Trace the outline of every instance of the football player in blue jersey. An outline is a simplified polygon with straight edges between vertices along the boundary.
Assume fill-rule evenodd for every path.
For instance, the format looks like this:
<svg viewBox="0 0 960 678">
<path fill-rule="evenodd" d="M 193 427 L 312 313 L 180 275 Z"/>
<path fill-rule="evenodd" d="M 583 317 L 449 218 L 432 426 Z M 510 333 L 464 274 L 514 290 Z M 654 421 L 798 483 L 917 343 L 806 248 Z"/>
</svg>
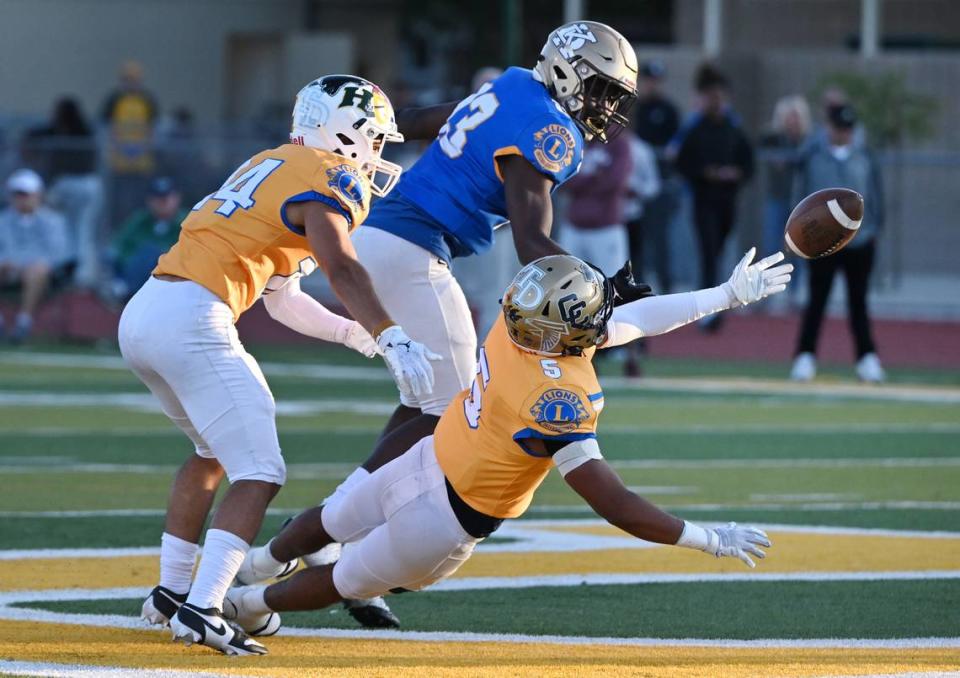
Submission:
<svg viewBox="0 0 960 678">
<path fill-rule="evenodd" d="M 583 21 L 563 25 L 550 34 L 533 70 L 513 66 L 456 105 L 427 151 L 402 177 L 394 191 L 374 205 L 364 227 L 352 237 L 359 259 L 370 273 L 377 294 L 393 320 L 406 328 L 412 338 L 443 357 L 432 364 L 435 377 L 434 392 L 424 396 L 401 390 L 401 403 L 390 419 L 370 459 L 342 484 L 345 490 L 431 433 L 450 401 L 473 380 L 476 362 L 477 338 L 466 298 L 451 271 L 452 258 L 484 253 L 492 245 L 494 229 L 509 220 L 520 263 L 566 252 L 550 238 L 552 223 L 551 193 L 579 170 L 585 140 L 607 141 L 627 124 L 625 113 L 636 97 L 637 59 L 633 48 L 621 34 L 605 24 Z M 363 625 L 396 625 L 382 600 L 348 603 L 348 609 Z M 652 294 L 649 287 L 635 283 L 627 265 L 611 280 L 620 304 Z M 432 116 L 411 114 L 408 121 L 401 110 L 396 121 L 407 138 L 422 138 Z M 307 559 L 310 565 L 332 563 L 339 555 L 336 545 Z"/>
</svg>

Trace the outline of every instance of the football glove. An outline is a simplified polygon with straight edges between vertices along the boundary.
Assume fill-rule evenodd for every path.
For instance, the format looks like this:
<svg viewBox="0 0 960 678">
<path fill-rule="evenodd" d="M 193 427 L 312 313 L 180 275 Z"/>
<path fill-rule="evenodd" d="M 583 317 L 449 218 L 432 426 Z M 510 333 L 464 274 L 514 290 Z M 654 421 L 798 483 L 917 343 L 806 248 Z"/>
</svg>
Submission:
<svg viewBox="0 0 960 678">
<path fill-rule="evenodd" d="M 784 291 L 791 278 L 793 264 L 774 265 L 783 260 L 785 255 L 779 251 L 751 265 L 756 253 L 756 247 L 751 247 L 737 265 L 729 280 L 723 285 L 731 299 L 731 308 L 752 303 L 774 294 Z"/>
<path fill-rule="evenodd" d="M 613 276 L 606 279 L 613 289 L 613 306 L 615 307 L 641 299 L 655 295 L 650 286 L 644 283 L 640 283 L 635 280 L 633 275 L 631 262 L 627 261 L 621 269 Z"/>
<path fill-rule="evenodd" d="M 734 521 L 723 527 L 718 527 L 711 530 L 718 537 L 715 543 L 711 538 L 711 552 L 718 557 L 737 557 L 749 567 L 754 569 L 755 563 L 748 554 L 751 554 L 760 559 L 765 558 L 765 554 L 758 546 L 770 547 L 771 543 L 765 532 L 757 528 L 749 526 L 738 527 Z"/>
<path fill-rule="evenodd" d="M 430 360 L 442 360 L 441 356 L 429 350 L 426 346 L 410 339 L 399 325 L 393 325 L 382 331 L 377 338 L 377 344 L 401 392 L 410 393 L 417 397 L 429 394 L 433 390 L 434 377 Z"/>
<path fill-rule="evenodd" d="M 366 357 L 371 358 L 381 353 L 381 351 L 377 343 L 367 331 L 358 322 L 352 321 L 337 329 L 336 341 L 360 353 Z"/>
</svg>

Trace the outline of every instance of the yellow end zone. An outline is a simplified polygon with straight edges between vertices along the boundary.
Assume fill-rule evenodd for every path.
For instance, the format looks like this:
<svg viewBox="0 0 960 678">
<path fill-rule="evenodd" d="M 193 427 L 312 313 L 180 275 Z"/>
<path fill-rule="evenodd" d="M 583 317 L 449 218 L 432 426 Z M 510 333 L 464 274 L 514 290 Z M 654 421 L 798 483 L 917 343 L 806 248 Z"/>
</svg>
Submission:
<svg viewBox="0 0 960 678">
<path fill-rule="evenodd" d="M 80 627 L 69 625 L 0 621 L 0 656 L 17 660 L 139 668 L 209 671 L 224 675 L 305 676 L 387 676 L 391 678 L 476 675 L 497 676 L 535 675 L 539 676 L 638 675 L 661 678 L 678 676 L 787 677 L 888 674 L 907 671 L 943 671 L 960 669 L 956 648 L 895 650 L 877 649 L 706 648 L 675 646 L 637 647 L 581 645 L 431 642 L 350 639 L 338 640 L 292 637 L 267 638 L 270 653 L 267 657 L 228 659 L 204 648 L 185 648 L 170 642 L 165 632 Z"/>
<path fill-rule="evenodd" d="M 771 532 L 773 547 L 768 550 L 768 558 L 757 565 L 756 573 L 831 572 L 883 572 L 913 570 L 954 570 L 960 568 L 960 538 L 944 538 L 789 532 Z M 525 551 L 483 552 L 482 547 L 458 572 L 457 577 L 516 576 L 604 573 L 743 573 L 748 571 L 738 560 L 709 558 L 698 552 L 670 547 L 608 549 L 569 551 Z M 64 588 L 105 588 L 154 585 L 158 575 L 158 559 L 154 556 L 124 556 L 118 557 L 43 558 L 3 561 L 0 571 L 0 591 Z M 603 536 L 622 534 L 611 528 L 566 525 L 537 528 Z"/>
</svg>

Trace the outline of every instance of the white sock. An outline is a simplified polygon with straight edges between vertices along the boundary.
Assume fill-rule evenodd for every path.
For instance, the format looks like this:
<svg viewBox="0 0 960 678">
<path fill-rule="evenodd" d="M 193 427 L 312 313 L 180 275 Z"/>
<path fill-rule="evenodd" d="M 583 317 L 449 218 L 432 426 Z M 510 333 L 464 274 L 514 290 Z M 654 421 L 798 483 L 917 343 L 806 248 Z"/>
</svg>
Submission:
<svg viewBox="0 0 960 678">
<path fill-rule="evenodd" d="M 274 611 L 267 606 L 264 596 L 267 586 L 252 586 L 242 593 L 240 608 L 244 614 L 268 614 Z"/>
<path fill-rule="evenodd" d="M 179 594 L 185 594 L 190 588 L 194 566 L 199 548 L 197 544 L 189 542 L 168 533 L 163 533 L 161 541 L 160 568 L 160 580 L 159 585 Z"/>
<path fill-rule="evenodd" d="M 206 534 L 200 562 L 195 580 L 188 597 L 187 602 L 199 608 L 213 608 L 222 609 L 223 599 L 227 590 L 233 581 L 249 548 L 249 544 L 233 533 L 217 529 L 209 529 Z"/>
<path fill-rule="evenodd" d="M 278 560 L 274 557 L 270 549 L 273 539 L 271 539 L 264 547 L 251 549 L 251 563 L 255 572 L 262 573 L 273 573 L 273 575 L 279 574 L 284 567 L 286 563 Z"/>
<path fill-rule="evenodd" d="M 336 488 L 332 494 L 323 501 L 321 505 L 328 503 L 336 499 L 340 499 L 344 495 L 353 487 L 372 474 L 362 467 L 358 467 L 342 482 Z"/>
</svg>

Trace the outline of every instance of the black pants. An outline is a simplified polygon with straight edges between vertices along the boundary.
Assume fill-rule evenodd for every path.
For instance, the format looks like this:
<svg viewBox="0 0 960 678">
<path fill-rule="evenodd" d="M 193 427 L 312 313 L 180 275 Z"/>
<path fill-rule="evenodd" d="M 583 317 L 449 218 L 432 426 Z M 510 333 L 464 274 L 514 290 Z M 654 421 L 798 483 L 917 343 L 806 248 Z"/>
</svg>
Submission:
<svg viewBox="0 0 960 678">
<path fill-rule="evenodd" d="M 825 309 L 835 274 L 839 270 L 843 270 L 846 279 L 849 321 L 855 344 L 857 359 L 875 351 L 867 305 L 867 296 L 869 281 L 875 257 L 875 243 L 871 243 L 858 247 L 844 249 L 831 256 L 809 261 L 809 300 L 804 314 L 796 353 L 808 352 L 815 354 Z"/>
<path fill-rule="evenodd" d="M 640 218 L 627 223 L 631 261 L 635 275 L 638 280 L 645 281 L 644 268 L 644 253 L 646 244 L 651 247 L 653 255 L 653 267 L 657 275 L 659 283 L 658 294 L 667 294 L 673 286 L 669 244 L 669 231 L 676 205 L 676 197 L 672 188 L 665 184 L 662 192 L 650 201 L 644 204 L 643 213 Z"/>
<path fill-rule="evenodd" d="M 717 269 L 725 241 L 732 229 L 736 214 L 736 193 L 731 191 L 729 195 L 718 196 L 712 195 L 708 197 L 694 194 L 694 220 L 698 238 L 701 276 L 700 288 L 715 287 L 718 283 Z"/>
</svg>

